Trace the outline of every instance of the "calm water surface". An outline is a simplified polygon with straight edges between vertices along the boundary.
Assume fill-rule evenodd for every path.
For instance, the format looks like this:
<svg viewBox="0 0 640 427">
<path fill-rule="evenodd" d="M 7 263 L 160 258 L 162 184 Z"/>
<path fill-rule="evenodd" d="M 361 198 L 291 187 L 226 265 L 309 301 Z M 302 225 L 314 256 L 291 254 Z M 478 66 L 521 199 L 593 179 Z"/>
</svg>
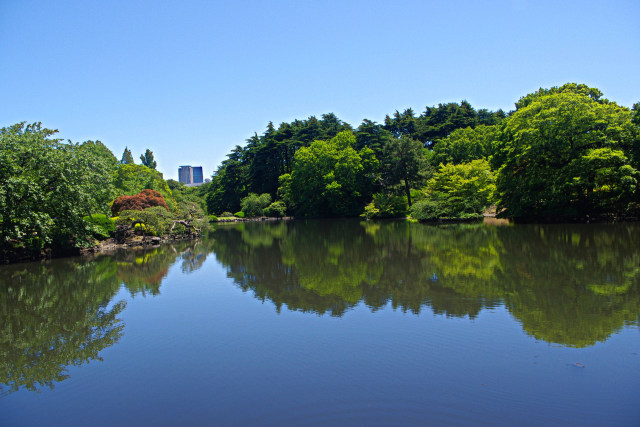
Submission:
<svg viewBox="0 0 640 427">
<path fill-rule="evenodd" d="M 439 227 L 401 222 L 338 221 L 226 224 L 199 241 L 89 258 L 0 266 L 0 425 L 559 425 L 640 425 L 640 225 L 459 225 Z"/>
</svg>

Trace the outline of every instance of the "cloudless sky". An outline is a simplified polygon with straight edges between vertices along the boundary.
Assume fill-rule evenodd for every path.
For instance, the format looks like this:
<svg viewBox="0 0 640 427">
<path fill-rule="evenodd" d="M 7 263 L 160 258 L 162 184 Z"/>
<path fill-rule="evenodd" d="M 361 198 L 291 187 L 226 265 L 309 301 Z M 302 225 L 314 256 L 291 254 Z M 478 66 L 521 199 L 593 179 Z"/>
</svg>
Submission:
<svg viewBox="0 0 640 427">
<path fill-rule="evenodd" d="M 511 110 L 520 97 L 538 89 L 575 82 L 599 88 L 607 98 L 627 107 L 640 100 L 640 0 L 578 1 L 511 0 L 497 1 L 323 1 L 180 1 L 0 0 L 0 128 L 19 122 L 41 121 L 45 127 L 59 129 L 59 137 L 77 142 L 99 139 L 120 159 L 126 145 L 132 150 L 136 163 L 146 148 L 151 149 L 165 178 L 177 179 L 178 165 L 203 165 L 205 176 L 210 176 L 231 149 L 256 133 L 262 134 L 270 120 L 277 124 L 332 112 L 356 128 L 364 118 L 380 122 L 395 111 L 412 107 L 417 114 L 438 103 L 468 101 L 476 108 Z"/>
</svg>

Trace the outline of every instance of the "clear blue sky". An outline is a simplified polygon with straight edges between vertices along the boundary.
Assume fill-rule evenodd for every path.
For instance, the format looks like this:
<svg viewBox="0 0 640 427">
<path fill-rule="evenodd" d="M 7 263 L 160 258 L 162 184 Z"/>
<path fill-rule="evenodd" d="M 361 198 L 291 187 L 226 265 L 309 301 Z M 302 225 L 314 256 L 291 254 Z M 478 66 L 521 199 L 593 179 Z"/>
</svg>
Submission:
<svg viewBox="0 0 640 427">
<path fill-rule="evenodd" d="M 516 99 L 539 88 L 577 82 L 600 88 L 607 98 L 629 107 L 640 99 L 640 0 L 584 1 L 507 0 L 503 1 L 277 1 L 120 1 L 58 0 L 52 1 L 0 0 L 0 127 L 23 121 L 41 121 L 46 127 L 59 129 L 59 136 L 77 142 L 98 138 L 120 158 L 125 145 L 131 149 L 137 162 L 146 148 L 151 149 L 165 178 L 176 178 L 179 164 L 201 165 L 209 177 L 230 150 L 256 132 L 261 135 L 269 121 L 279 123 L 332 112 L 356 128 L 364 118 L 379 122 L 395 111 L 411 107 L 419 114 L 428 106 L 466 99 L 476 108 L 511 110 Z"/>
</svg>

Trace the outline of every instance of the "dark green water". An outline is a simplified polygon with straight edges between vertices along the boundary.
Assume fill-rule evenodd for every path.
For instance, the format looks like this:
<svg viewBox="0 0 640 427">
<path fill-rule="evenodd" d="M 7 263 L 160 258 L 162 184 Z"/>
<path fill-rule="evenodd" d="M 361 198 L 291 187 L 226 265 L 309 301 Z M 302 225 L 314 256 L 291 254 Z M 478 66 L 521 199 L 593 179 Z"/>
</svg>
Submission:
<svg viewBox="0 0 640 427">
<path fill-rule="evenodd" d="M 0 266 L 0 425 L 559 425 L 640 425 L 640 224 L 578 225 L 456 225 L 439 227 L 401 222 L 365 222 L 343 220 L 225 225 L 200 241 L 94 257 Z"/>
</svg>

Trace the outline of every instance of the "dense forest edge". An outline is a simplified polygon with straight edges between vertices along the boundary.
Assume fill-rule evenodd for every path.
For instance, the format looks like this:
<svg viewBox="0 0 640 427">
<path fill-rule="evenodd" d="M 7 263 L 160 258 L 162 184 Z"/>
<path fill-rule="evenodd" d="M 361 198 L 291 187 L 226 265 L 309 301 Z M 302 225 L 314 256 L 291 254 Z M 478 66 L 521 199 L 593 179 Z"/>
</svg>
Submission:
<svg viewBox="0 0 640 427">
<path fill-rule="evenodd" d="M 521 221 L 567 222 L 572 221 L 611 221 L 637 219 L 640 214 L 640 102 L 628 109 L 604 98 L 601 90 L 572 82 L 522 96 L 510 112 L 475 109 L 467 102 L 438 104 L 417 115 L 411 108 L 385 116 L 384 124 L 365 119 L 356 129 L 331 113 L 274 126 L 271 121 L 262 135 L 253 134 L 243 146 L 237 145 L 212 175 L 211 183 L 189 188 L 178 182 L 164 179 L 149 148 L 141 157 L 138 165 L 126 147 L 120 161 L 101 141 L 67 142 L 54 138 L 57 131 L 24 122 L 0 129 L 0 262 L 76 253 L 106 240 L 147 242 L 196 236 L 217 221 L 257 217 L 362 217 L 367 219 L 407 217 L 420 221 L 474 220 L 492 206 L 499 216 Z"/>
</svg>

